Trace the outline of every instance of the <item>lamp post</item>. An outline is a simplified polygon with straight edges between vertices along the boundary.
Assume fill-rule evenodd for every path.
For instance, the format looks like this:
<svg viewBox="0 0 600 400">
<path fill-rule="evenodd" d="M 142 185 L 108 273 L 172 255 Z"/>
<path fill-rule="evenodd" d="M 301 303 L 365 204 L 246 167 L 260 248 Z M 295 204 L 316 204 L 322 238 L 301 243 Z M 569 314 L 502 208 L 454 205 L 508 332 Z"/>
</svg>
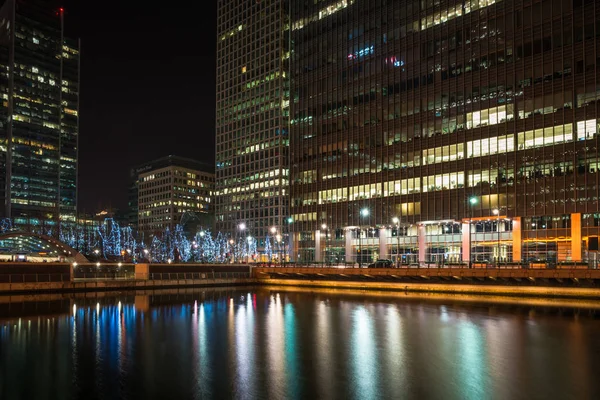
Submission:
<svg viewBox="0 0 600 400">
<path fill-rule="evenodd" d="M 280 266 L 281 266 L 281 238 L 282 238 L 280 234 L 277 234 L 275 237 L 276 241 L 278 245 L 278 254 Z"/>
<path fill-rule="evenodd" d="M 247 244 L 246 259 L 246 263 L 249 264 L 250 253 L 250 249 L 252 242 L 253 239 L 251 235 L 247 236 Z"/>
<path fill-rule="evenodd" d="M 399 239 L 400 235 L 399 224 L 400 221 L 398 217 L 394 217 L 392 220 L 393 222 L 396 226 L 397 237 L 396 256 L 396 263 L 398 269 L 399 267 Z"/>
<path fill-rule="evenodd" d="M 500 209 L 496 208 L 492 210 L 493 214 L 496 215 L 497 219 L 497 223 L 496 227 L 497 231 L 497 246 L 496 264 L 499 264 L 500 260 L 500 229 L 499 225 Z"/>
<path fill-rule="evenodd" d="M 469 199 L 469 221 L 468 230 L 469 230 L 468 234 L 469 256 L 469 260 L 468 267 L 472 269 L 472 248 L 471 227 L 473 211 L 473 207 L 478 203 L 478 201 L 477 197 L 473 196 L 472 195 Z"/>
<path fill-rule="evenodd" d="M 274 225 L 270 230 L 271 231 L 271 235 L 276 239 L 277 229 Z M 269 256 L 269 265 L 270 265 L 272 261 L 272 257 L 270 254 Z"/>
<path fill-rule="evenodd" d="M 328 237 L 328 228 L 326 224 L 324 222 L 321 226 L 321 227 L 325 232 L 325 245 L 324 250 L 325 255 L 324 260 L 325 264 L 327 264 L 327 255 Z"/>
<path fill-rule="evenodd" d="M 242 222 L 238 224 L 238 229 L 241 234 L 239 235 L 243 236 L 246 229 L 246 224 L 243 222 Z M 236 246 L 238 241 L 239 243 L 239 237 L 236 231 Z M 243 253 L 242 255 L 242 262 L 243 260 Z M 235 254 L 234 257 L 235 259 Z"/>
<path fill-rule="evenodd" d="M 292 224 L 294 221 L 292 217 L 288 217 L 287 220 L 287 224 L 286 229 L 287 233 L 283 236 L 287 235 L 287 241 L 291 241 L 292 234 L 291 230 Z M 288 245 L 288 243 L 284 243 L 284 258 L 285 258 L 287 254 L 286 245 Z M 289 243 L 289 248 L 290 252 L 293 250 L 291 243 Z M 292 260 L 291 253 L 290 255 L 290 261 Z"/>
<path fill-rule="evenodd" d="M 359 268 L 362 268 L 362 261 L 363 257 L 362 252 L 362 238 L 361 240 L 362 233 L 361 231 L 362 221 L 360 221 L 359 228 Z M 369 215 L 369 209 L 367 208 L 362 208 L 360 212 L 360 216 L 363 217 L 368 217 Z"/>
</svg>

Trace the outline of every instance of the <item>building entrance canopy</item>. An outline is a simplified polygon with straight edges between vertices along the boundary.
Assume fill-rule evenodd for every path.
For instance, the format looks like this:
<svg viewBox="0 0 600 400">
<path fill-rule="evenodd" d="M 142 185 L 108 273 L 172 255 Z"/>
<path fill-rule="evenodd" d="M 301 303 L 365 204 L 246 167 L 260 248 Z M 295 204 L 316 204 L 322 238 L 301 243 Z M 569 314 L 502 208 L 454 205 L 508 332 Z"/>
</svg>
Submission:
<svg viewBox="0 0 600 400">
<path fill-rule="evenodd" d="M 75 262 L 84 263 L 89 261 L 85 257 L 76 250 L 54 238 L 44 235 L 18 231 L 13 231 L 0 234 L 0 259 L 12 261 L 65 262 Z"/>
</svg>

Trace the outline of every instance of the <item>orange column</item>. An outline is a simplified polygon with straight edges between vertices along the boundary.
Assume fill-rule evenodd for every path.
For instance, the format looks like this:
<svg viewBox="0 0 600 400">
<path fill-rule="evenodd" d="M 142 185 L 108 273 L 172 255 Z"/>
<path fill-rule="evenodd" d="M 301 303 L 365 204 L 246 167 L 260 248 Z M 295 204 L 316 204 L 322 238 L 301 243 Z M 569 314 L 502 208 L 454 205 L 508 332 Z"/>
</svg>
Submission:
<svg viewBox="0 0 600 400">
<path fill-rule="evenodd" d="M 315 234 L 315 257 L 314 261 L 319 262 L 323 261 L 322 247 L 321 238 L 321 231 L 316 229 Z"/>
<path fill-rule="evenodd" d="M 571 216 L 571 261 L 582 261 L 582 247 L 581 224 L 581 213 L 572 213 Z"/>
<path fill-rule="evenodd" d="M 512 220 L 512 257 L 514 262 L 520 262 L 522 259 L 522 242 L 521 221 L 521 217 L 514 217 Z"/>
<path fill-rule="evenodd" d="M 470 231 L 470 224 L 463 219 L 462 226 L 462 262 L 468 263 L 470 259 L 471 246 L 470 239 L 471 232 Z"/>
<path fill-rule="evenodd" d="M 135 264 L 134 270 L 135 272 L 135 279 L 138 280 L 148 280 L 149 278 L 149 264 L 144 263 Z"/>
<path fill-rule="evenodd" d="M 426 260 L 426 251 L 427 247 L 426 238 L 426 231 L 425 226 L 420 224 L 419 226 L 418 224 L 418 234 L 417 241 L 418 245 L 419 263 L 425 262 Z"/>
</svg>

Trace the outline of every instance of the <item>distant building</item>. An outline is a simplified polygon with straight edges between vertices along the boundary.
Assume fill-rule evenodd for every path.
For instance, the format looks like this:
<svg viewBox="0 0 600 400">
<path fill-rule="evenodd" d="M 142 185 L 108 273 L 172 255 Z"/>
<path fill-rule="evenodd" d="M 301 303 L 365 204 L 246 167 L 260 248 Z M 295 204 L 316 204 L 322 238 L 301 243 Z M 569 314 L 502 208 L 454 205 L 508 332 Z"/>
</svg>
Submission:
<svg viewBox="0 0 600 400">
<path fill-rule="evenodd" d="M 6 0 L 0 9 L 0 88 L 2 99 L 0 107 L 0 217 L 12 219 L 16 226 L 52 226 L 62 222 L 72 223 L 76 221 L 79 113 L 79 42 L 64 37 L 64 13 L 62 8 L 53 9 L 44 1 L 34 1 Z"/>
<path fill-rule="evenodd" d="M 132 174 L 138 176 L 131 190 L 137 191 L 137 219 L 136 223 L 138 231 L 143 233 L 146 237 L 161 233 L 167 227 L 171 229 L 181 222 L 185 214 L 184 222 L 188 222 L 204 229 L 213 230 L 214 216 L 212 196 L 214 189 L 214 174 L 207 165 L 197 161 L 177 156 L 168 156 L 163 158 L 147 163 L 132 170 Z M 131 200 L 134 196 L 130 195 L 130 204 L 133 205 Z M 130 209 L 129 215 L 133 214 Z"/>
</svg>

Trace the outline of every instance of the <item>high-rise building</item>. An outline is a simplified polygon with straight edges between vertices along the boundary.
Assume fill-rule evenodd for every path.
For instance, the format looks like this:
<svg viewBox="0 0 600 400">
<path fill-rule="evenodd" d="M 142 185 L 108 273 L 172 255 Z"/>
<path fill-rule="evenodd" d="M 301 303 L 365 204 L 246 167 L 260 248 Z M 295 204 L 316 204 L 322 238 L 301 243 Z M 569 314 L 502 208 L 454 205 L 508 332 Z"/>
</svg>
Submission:
<svg viewBox="0 0 600 400">
<path fill-rule="evenodd" d="M 219 0 L 217 16 L 217 77 L 216 98 L 217 104 L 216 127 L 216 220 L 217 230 L 233 235 L 241 234 L 257 238 L 259 252 L 265 245 L 265 239 L 274 230 L 285 236 L 288 210 L 288 174 L 289 74 L 289 33 L 288 2 L 273 0 L 256 1 L 238 0 Z"/>
<path fill-rule="evenodd" d="M 492 262 L 575 261 L 591 258 L 586 249 L 600 233 L 598 133 L 600 98 L 599 64 L 600 34 L 600 3 L 592 0 L 440 0 L 377 1 L 341 0 L 315 1 L 291 0 L 292 81 L 291 142 L 291 208 L 296 252 L 302 260 L 352 261 L 369 262 L 379 257 L 404 263 L 488 261 Z"/>
<path fill-rule="evenodd" d="M 144 234 L 145 238 L 156 234 L 160 234 L 167 228 L 172 229 L 178 224 L 182 223 L 182 219 L 186 214 L 188 222 L 194 226 L 192 234 L 196 233 L 196 227 L 212 230 L 214 223 L 213 195 L 214 187 L 214 174 L 209 167 L 198 161 L 176 156 L 167 156 L 134 169 L 137 174 L 137 199 L 138 218 L 137 225 L 138 231 Z"/>
<path fill-rule="evenodd" d="M 0 196 L 3 204 L 0 216 L 12 219 L 15 225 L 28 226 L 55 226 L 59 223 L 72 223 L 76 222 L 79 113 L 79 41 L 64 37 L 64 10 L 48 8 L 47 2 L 35 1 L 6 0 L 0 9 L 0 87 L 2 99 L 0 106 Z"/>
</svg>

